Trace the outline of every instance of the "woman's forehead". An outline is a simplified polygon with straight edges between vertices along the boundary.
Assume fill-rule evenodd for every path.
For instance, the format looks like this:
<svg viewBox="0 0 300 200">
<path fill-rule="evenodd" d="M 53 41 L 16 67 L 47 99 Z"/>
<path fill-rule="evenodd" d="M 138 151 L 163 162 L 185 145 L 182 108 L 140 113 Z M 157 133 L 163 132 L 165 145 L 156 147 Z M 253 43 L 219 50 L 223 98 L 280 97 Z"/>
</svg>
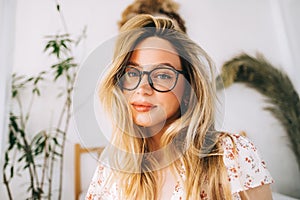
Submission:
<svg viewBox="0 0 300 200">
<path fill-rule="evenodd" d="M 135 65 L 136 66 L 142 66 L 144 67 L 153 65 L 166 64 L 173 67 L 177 69 L 181 69 L 181 64 L 180 57 L 176 54 L 173 52 L 168 51 L 160 49 L 152 48 L 149 48 L 145 49 L 138 49 L 133 52 L 128 62 Z"/>
<path fill-rule="evenodd" d="M 177 55 L 178 54 L 175 48 L 174 47 L 168 40 L 161 38 L 153 36 L 154 37 L 149 37 L 143 40 L 139 43 L 137 45 L 134 50 L 147 49 L 157 50 L 169 52 Z"/>
<path fill-rule="evenodd" d="M 181 64 L 180 59 L 176 51 L 173 47 L 171 43 L 169 41 L 156 37 L 149 37 L 144 40 L 137 45 L 134 51 L 133 51 L 129 60 L 129 62 L 136 63 L 134 64 L 142 66 L 151 65 L 155 65 L 163 63 L 169 63 L 170 66 L 172 66 L 177 69 L 181 69 Z"/>
</svg>

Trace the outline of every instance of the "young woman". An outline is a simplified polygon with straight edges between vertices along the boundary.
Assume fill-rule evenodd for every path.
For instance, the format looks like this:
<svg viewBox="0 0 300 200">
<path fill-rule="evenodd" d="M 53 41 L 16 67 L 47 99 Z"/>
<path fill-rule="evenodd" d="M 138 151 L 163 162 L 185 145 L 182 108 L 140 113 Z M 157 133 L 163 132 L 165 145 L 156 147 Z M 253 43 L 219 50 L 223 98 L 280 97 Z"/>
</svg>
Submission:
<svg viewBox="0 0 300 200">
<path fill-rule="evenodd" d="M 103 153 L 87 194 L 86 199 L 143 199 L 147 200 L 168 199 L 176 200 L 183 199 L 272 199 L 270 185 L 273 181 L 254 145 L 246 138 L 238 135 L 223 133 L 214 130 L 215 98 L 215 88 L 212 63 L 208 55 L 183 32 L 171 19 L 155 17 L 148 15 L 137 15 L 123 25 L 116 44 L 113 62 L 102 82 L 99 94 L 100 100 L 110 117 L 114 128 L 110 144 Z"/>
</svg>

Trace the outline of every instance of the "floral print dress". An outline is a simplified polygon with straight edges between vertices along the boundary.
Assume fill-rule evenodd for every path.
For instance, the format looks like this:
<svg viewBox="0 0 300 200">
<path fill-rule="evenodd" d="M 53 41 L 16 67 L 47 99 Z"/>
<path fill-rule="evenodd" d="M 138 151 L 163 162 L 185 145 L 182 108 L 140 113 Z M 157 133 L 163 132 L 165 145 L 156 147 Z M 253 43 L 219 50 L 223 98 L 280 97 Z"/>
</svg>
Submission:
<svg viewBox="0 0 300 200">
<path fill-rule="evenodd" d="M 234 200 L 240 200 L 239 192 L 245 190 L 266 184 L 273 183 L 273 180 L 264 162 L 261 158 L 257 149 L 253 143 L 247 138 L 236 134 L 235 134 L 232 136 L 233 142 L 228 136 L 222 141 L 222 145 L 224 149 L 224 153 L 223 157 L 224 163 L 227 169 L 229 181 L 231 185 L 231 189 Z M 105 187 L 103 183 L 112 171 L 110 169 L 100 164 L 97 168 L 87 193 L 86 196 L 86 200 L 118 200 L 118 188 L 116 184 L 109 188 Z M 171 200 L 184 200 L 184 189 L 182 185 L 181 181 L 177 181 L 177 182 L 172 195 Z M 207 200 L 209 199 L 205 190 L 201 190 L 201 200 Z M 184 181 L 185 178 L 185 172 L 184 167 L 179 174 Z M 234 145 L 236 149 L 236 154 L 234 151 Z"/>
</svg>

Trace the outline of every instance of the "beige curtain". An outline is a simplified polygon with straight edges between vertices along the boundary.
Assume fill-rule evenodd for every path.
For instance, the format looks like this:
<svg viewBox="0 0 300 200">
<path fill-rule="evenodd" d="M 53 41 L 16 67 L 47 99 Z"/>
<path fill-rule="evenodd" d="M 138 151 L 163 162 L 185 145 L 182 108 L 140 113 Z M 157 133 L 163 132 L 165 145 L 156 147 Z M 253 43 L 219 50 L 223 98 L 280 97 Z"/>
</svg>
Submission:
<svg viewBox="0 0 300 200">
<path fill-rule="evenodd" d="M 12 69 L 13 64 L 14 46 L 15 19 L 16 0 L 0 0 L 0 169 L 2 170 L 3 163 L 2 164 L 4 154 L 5 142 L 7 139 L 7 130 L 8 116 L 9 106 L 8 108 L 10 93 L 10 80 Z M 8 197 L 4 196 L 6 193 L 4 190 L 3 184 L 0 184 L 0 199 L 5 199 Z M 2 171 L 0 173 L 0 178 L 2 181 Z"/>
</svg>

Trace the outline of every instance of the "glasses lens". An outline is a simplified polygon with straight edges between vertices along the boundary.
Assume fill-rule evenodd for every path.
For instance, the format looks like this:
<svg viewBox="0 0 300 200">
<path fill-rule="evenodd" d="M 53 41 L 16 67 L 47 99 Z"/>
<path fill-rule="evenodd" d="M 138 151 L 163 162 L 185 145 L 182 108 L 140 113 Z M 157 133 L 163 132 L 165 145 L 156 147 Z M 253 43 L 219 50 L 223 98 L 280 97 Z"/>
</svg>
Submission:
<svg viewBox="0 0 300 200">
<path fill-rule="evenodd" d="M 140 71 L 135 68 L 131 67 L 127 67 L 126 66 L 125 71 L 124 75 L 121 78 L 121 84 L 123 88 L 123 89 L 132 90 L 136 88 L 140 80 Z"/>
<path fill-rule="evenodd" d="M 176 83 L 177 75 L 175 71 L 169 68 L 157 68 L 152 71 L 150 77 L 152 81 L 153 85 L 153 86 L 156 90 L 163 91 L 168 91 L 172 89 Z"/>
</svg>

